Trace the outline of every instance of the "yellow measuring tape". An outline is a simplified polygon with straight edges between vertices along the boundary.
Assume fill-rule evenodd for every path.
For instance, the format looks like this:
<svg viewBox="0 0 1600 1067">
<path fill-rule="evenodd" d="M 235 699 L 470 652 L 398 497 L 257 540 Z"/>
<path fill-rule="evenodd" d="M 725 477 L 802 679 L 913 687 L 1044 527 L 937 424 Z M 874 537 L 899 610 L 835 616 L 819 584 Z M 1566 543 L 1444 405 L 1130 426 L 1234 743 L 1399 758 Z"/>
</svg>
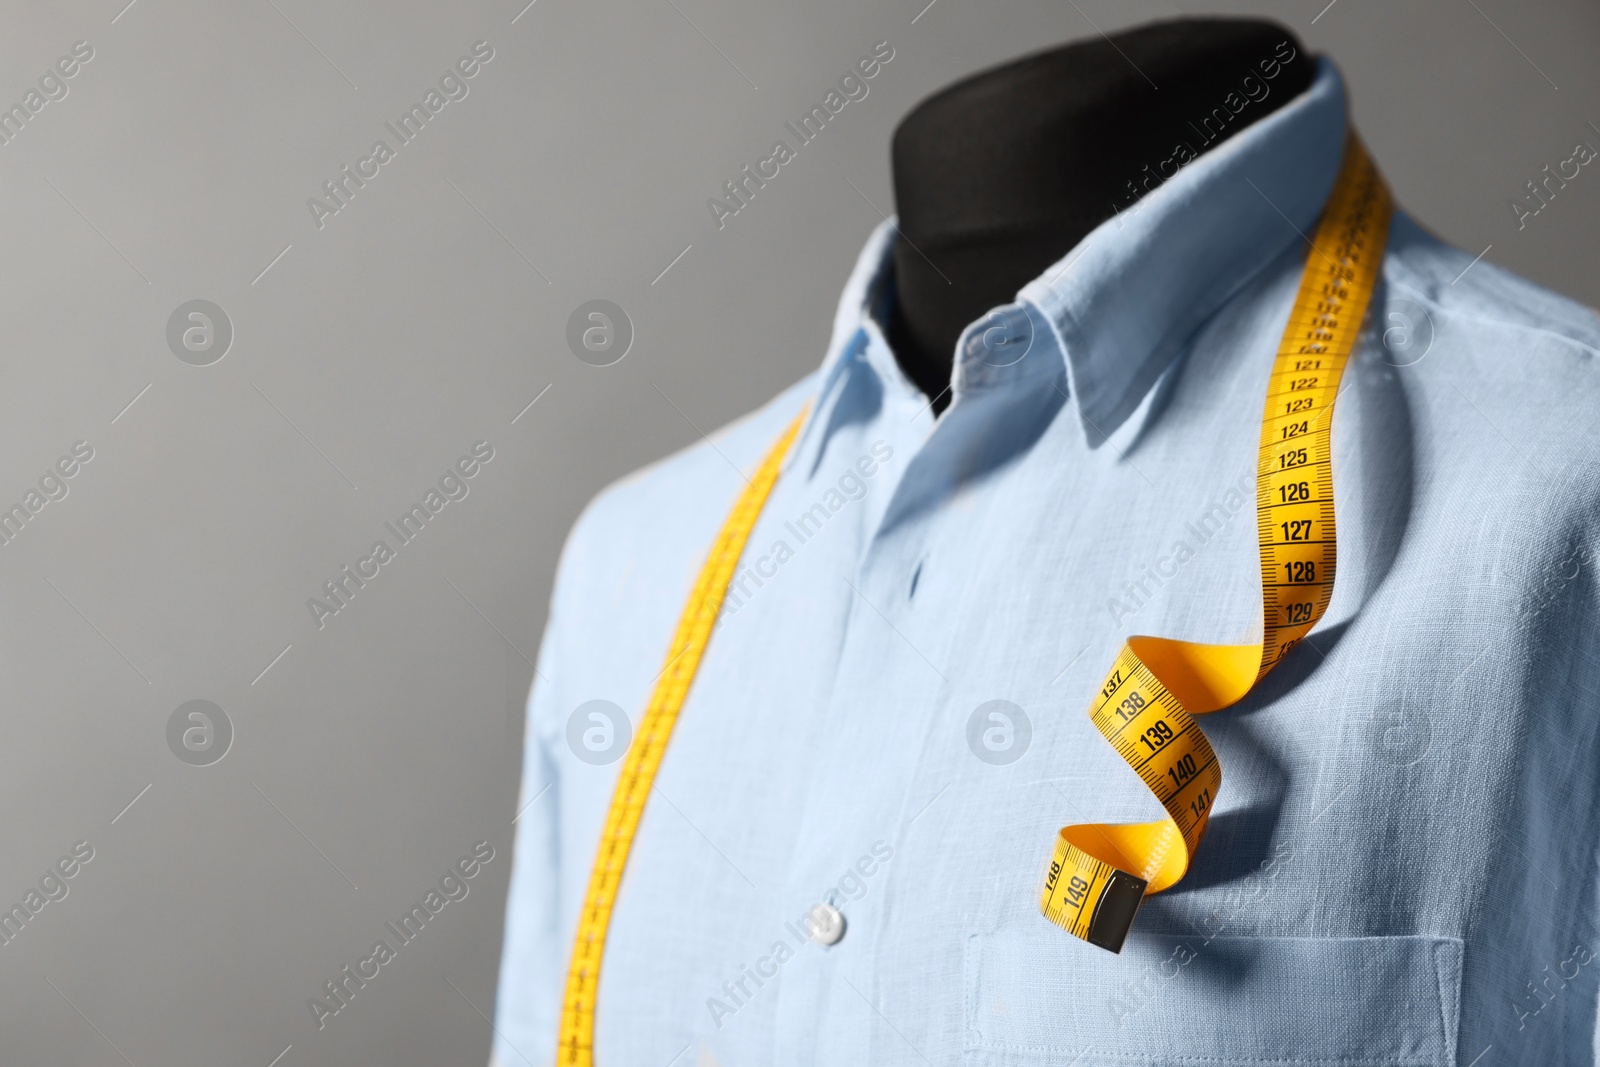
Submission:
<svg viewBox="0 0 1600 1067">
<path fill-rule="evenodd" d="M 1332 596 L 1337 557 L 1331 455 L 1331 421 L 1341 377 L 1360 330 L 1380 270 L 1392 208 L 1389 193 L 1354 133 L 1348 136 L 1341 171 L 1317 229 L 1268 385 L 1258 457 L 1257 508 L 1264 628 L 1260 645 L 1209 645 L 1145 636 L 1130 636 L 1089 707 L 1090 720 L 1160 801 L 1168 817 L 1148 824 L 1077 824 L 1060 830 L 1041 900 L 1043 915 L 1072 934 L 1108 950 L 1119 951 L 1143 897 L 1167 889 L 1183 877 L 1208 824 L 1221 782 L 1220 764 L 1194 717 L 1226 707 L 1244 697 L 1320 620 Z"/>
<path fill-rule="evenodd" d="M 680 711 L 699 666 L 729 584 L 751 532 L 777 480 L 780 467 L 807 412 L 803 407 L 768 453 L 729 514 L 692 589 L 637 734 L 627 751 L 607 816 L 579 919 L 564 992 L 557 1063 L 585 1067 L 593 1064 L 594 1013 L 603 952 L 616 895 L 648 797 Z"/>
<path fill-rule="evenodd" d="M 1369 159 L 1352 134 L 1339 178 L 1322 218 L 1269 385 L 1258 469 L 1258 509 L 1266 632 L 1262 645 L 1212 646 L 1147 637 L 1131 637 L 1090 709 L 1091 719 L 1165 805 L 1169 818 L 1149 824 L 1072 826 L 1061 830 L 1041 905 L 1050 920 L 1096 944 L 1118 950 L 1143 896 L 1167 888 L 1182 877 L 1204 830 L 1221 778 L 1215 755 L 1192 717 L 1236 702 L 1316 624 L 1331 598 L 1335 556 L 1329 424 L 1338 385 L 1374 286 L 1390 214 L 1388 194 Z M 726 520 L 690 594 L 639 729 L 625 757 L 610 805 L 578 921 L 563 999 L 557 1063 L 574 1067 L 592 1067 L 596 1001 L 605 943 L 615 899 L 651 788 L 741 554 L 806 414 L 803 409 L 773 445 Z"/>
</svg>

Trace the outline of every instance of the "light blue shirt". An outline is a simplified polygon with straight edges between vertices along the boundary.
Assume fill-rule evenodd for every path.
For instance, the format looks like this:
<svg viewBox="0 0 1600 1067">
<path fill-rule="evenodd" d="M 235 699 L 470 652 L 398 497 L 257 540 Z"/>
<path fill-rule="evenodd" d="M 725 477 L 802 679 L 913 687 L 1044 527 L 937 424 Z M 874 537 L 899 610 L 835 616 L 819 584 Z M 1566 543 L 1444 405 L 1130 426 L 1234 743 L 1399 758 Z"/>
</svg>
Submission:
<svg viewBox="0 0 1600 1067">
<path fill-rule="evenodd" d="M 748 474 L 805 401 L 814 405 L 753 536 L 650 797 L 611 923 L 598 1002 L 597 1059 L 606 1067 L 809 1065 L 1424 1065 L 1594 1062 L 1600 942 L 1596 921 L 1600 560 L 1600 325 L 1593 313 L 1449 247 L 1397 213 L 1365 343 L 1349 366 L 1333 429 L 1340 568 L 1330 611 L 1311 638 L 1238 705 L 1203 721 L 1225 770 L 1210 829 L 1187 879 L 1146 903 L 1120 956 L 1075 940 L 1039 915 L 1038 894 L 1059 826 L 1159 818 L 1157 802 L 1087 720 L 1088 699 L 1129 633 L 1220 643 L 1259 640 L 1262 609 L 1252 486 L 1265 384 L 1347 129 L 1345 89 L 1327 61 L 1307 93 L 1201 157 L 1086 240 L 963 338 L 942 418 L 899 370 L 881 329 L 892 294 L 891 226 L 873 234 L 845 290 L 823 366 L 748 418 L 608 489 L 586 510 L 564 550 L 529 713 L 523 789 L 497 1011 L 495 1055 L 504 1067 L 551 1063 L 572 932 L 617 774 L 623 726 L 588 701 L 614 702 L 637 726 L 693 579 Z M 804 940 L 803 917 L 820 901 L 843 911 L 845 935 L 831 947 Z"/>
</svg>

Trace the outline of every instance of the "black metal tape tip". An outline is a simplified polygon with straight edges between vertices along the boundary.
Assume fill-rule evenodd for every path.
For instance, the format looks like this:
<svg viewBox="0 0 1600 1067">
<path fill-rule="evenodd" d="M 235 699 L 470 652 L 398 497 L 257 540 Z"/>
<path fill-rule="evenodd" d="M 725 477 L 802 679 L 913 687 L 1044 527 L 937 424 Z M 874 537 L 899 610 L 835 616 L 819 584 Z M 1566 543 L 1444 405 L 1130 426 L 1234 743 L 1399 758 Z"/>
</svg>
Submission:
<svg viewBox="0 0 1600 1067">
<path fill-rule="evenodd" d="M 1119 954 L 1144 897 L 1147 881 L 1122 870 L 1114 870 L 1100 896 L 1090 922 L 1086 940 L 1100 948 Z"/>
</svg>

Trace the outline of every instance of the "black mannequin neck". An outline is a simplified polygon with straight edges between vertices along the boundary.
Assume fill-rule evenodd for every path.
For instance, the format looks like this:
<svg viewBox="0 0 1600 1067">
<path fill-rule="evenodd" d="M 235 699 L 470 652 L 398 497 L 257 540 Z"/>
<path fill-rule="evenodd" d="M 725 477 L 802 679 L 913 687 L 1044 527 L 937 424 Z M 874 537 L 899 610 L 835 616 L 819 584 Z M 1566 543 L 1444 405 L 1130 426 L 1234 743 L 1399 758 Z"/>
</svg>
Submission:
<svg viewBox="0 0 1600 1067">
<path fill-rule="evenodd" d="M 1176 173 L 1177 167 L 1275 110 L 1311 85 L 1316 64 L 1292 33 L 1273 23 L 1255 20 L 1197 19 L 1164 22 L 1055 49 L 968 78 L 924 101 L 903 120 L 892 139 L 893 180 L 901 233 L 893 253 L 898 297 L 890 326 L 890 342 L 905 373 L 944 410 L 954 349 L 962 329 L 992 307 L 1011 302 L 1019 289 L 1072 249 L 1089 232 Z"/>
</svg>

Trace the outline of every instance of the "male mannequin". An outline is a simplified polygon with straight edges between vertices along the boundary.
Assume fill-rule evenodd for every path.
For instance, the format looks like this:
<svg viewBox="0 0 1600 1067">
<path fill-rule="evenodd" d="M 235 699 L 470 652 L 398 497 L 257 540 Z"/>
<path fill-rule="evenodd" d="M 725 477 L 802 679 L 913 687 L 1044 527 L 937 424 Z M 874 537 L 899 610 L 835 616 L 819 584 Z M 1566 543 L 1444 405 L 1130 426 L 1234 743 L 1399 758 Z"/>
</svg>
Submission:
<svg viewBox="0 0 1600 1067">
<path fill-rule="evenodd" d="M 1180 141 L 1199 154 L 1262 118 L 1309 87 L 1316 63 L 1285 28 L 1261 20 L 1197 19 L 1166 21 L 1040 53 L 968 78 L 925 100 L 902 121 L 894 136 L 891 158 L 901 237 L 893 253 L 898 296 L 889 336 L 900 366 L 941 411 L 947 402 L 953 350 L 962 329 L 990 308 L 1011 301 L 1019 288 L 1073 248 L 1085 235 L 1171 175 L 1159 167 Z M 1198 125 L 1260 61 L 1287 39 L 1293 50 L 1265 95 L 1205 129 Z"/>
<path fill-rule="evenodd" d="M 1600 438 L 1582 430 L 1600 407 L 1600 318 L 1431 237 L 1401 211 L 1392 218 L 1369 322 L 1390 327 L 1399 310 L 1428 325 L 1417 354 L 1372 328 L 1350 367 L 1335 440 L 1340 591 L 1327 624 L 1245 700 L 1207 723 L 1228 783 L 1190 877 L 1146 902 L 1122 955 L 1069 935 L 1040 914 L 1041 883 L 1063 823 L 1149 817 L 1151 798 L 1083 712 L 1128 634 L 1240 642 L 1263 617 L 1254 498 L 1267 379 L 1351 132 L 1339 68 L 1263 23 L 1172 24 L 1035 57 L 947 90 L 907 119 L 893 147 L 901 228 L 876 227 L 848 278 L 818 370 L 721 433 L 608 488 L 584 513 L 563 556 L 529 709 L 528 747 L 495 1030 L 497 1060 L 508 1067 L 560 1046 L 611 1065 L 697 1059 L 730 1063 L 1347 1063 L 1594 1062 L 1595 867 L 1600 620 L 1594 576 L 1566 564 L 1600 555 Z M 618 738 L 663 737 L 635 719 L 682 657 L 673 643 L 703 567 L 739 559 L 621 875 L 606 829 L 615 798 L 631 806 L 644 779 L 597 763 L 582 734 L 596 705 L 615 708 Z M 1014 299 L 1036 329 L 1024 360 L 963 359 L 954 377 L 961 401 L 935 420 L 960 330 Z M 742 552 L 708 548 L 752 483 L 770 491 Z M 616 896 L 602 943 L 588 884 Z M 899 297 L 884 346 L 882 297 Z"/>
</svg>

